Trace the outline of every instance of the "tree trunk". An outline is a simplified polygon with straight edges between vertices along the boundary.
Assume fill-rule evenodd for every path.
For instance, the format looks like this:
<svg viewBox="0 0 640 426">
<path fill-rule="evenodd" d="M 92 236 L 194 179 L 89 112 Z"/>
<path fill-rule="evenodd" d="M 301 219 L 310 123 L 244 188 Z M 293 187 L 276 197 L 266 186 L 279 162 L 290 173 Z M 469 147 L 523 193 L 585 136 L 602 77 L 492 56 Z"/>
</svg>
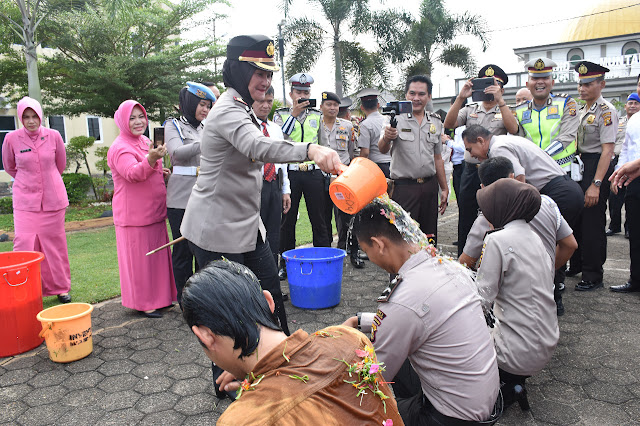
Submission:
<svg viewBox="0 0 640 426">
<path fill-rule="evenodd" d="M 91 185 L 96 201 L 100 201 L 98 197 L 98 196 L 94 183 L 90 169 L 87 157 L 87 156 L 83 151 L 83 156 L 86 168 L 87 168 L 88 173 L 89 177 L 91 180 Z"/>
<path fill-rule="evenodd" d="M 38 72 L 37 55 L 37 45 L 35 42 L 35 35 L 33 29 L 34 22 L 30 22 L 29 17 L 23 17 L 24 50 L 27 69 L 28 85 L 28 92 L 30 97 L 41 103 L 41 92 Z"/>
<path fill-rule="evenodd" d="M 334 37 L 334 42 L 333 46 L 335 63 L 335 90 L 338 97 L 342 98 L 343 91 L 342 68 L 342 64 L 341 53 L 339 45 L 339 35 L 336 31 Z"/>
</svg>

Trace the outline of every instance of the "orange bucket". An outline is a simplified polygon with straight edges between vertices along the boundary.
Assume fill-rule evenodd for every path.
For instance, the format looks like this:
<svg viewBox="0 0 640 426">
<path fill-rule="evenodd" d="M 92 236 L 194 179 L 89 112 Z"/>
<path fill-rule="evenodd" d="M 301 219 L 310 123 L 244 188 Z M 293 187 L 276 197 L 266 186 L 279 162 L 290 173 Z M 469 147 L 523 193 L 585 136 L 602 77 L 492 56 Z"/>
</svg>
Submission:
<svg viewBox="0 0 640 426">
<path fill-rule="evenodd" d="M 345 166 L 339 176 L 335 181 L 330 184 L 329 190 L 330 196 L 335 205 L 342 211 L 349 214 L 354 214 L 358 212 L 368 204 L 375 198 L 387 192 L 387 184 L 386 179 L 381 169 L 373 162 L 367 158 L 359 157 L 355 157 L 351 162 L 349 166 Z"/>
<path fill-rule="evenodd" d="M 45 339 L 50 359 L 55 362 L 62 363 L 68 363 L 88 356 L 93 351 L 91 316 L 93 306 L 86 303 L 69 303 L 59 305 L 43 310 L 37 314 L 37 320 L 43 325 L 39 335 Z"/>
</svg>

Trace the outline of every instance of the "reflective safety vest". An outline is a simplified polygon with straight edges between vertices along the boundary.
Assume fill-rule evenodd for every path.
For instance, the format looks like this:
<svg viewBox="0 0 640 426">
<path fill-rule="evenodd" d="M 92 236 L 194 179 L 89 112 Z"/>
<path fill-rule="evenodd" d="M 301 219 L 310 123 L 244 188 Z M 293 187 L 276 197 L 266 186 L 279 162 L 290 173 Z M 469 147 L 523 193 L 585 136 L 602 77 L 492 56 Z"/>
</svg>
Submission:
<svg viewBox="0 0 640 426">
<path fill-rule="evenodd" d="M 562 96 L 551 96 L 545 107 L 539 111 L 533 107 L 533 100 L 516 108 L 516 116 L 525 133 L 525 137 L 537 144 L 544 150 L 557 138 L 560 132 L 560 126 L 567 98 Z M 577 144 L 574 139 L 566 148 L 551 157 L 564 169 L 568 169 L 577 152 Z"/>
<path fill-rule="evenodd" d="M 302 125 L 300 123 L 297 119 L 294 122 L 294 129 L 289 136 L 291 140 L 296 142 L 319 143 L 318 136 L 319 129 L 321 122 L 321 114 L 314 111 L 309 111 Z M 288 110 L 284 111 L 278 111 L 279 115 L 285 123 L 291 115 Z M 312 161 L 307 161 L 308 164 L 316 164 Z"/>
</svg>

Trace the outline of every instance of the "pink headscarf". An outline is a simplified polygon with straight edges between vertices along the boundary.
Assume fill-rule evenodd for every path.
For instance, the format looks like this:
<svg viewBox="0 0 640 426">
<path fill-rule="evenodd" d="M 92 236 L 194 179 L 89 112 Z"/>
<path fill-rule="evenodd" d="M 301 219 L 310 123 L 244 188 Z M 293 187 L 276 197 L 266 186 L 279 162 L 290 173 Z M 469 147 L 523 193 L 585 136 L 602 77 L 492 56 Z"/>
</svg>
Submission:
<svg viewBox="0 0 640 426">
<path fill-rule="evenodd" d="M 145 108 L 138 102 L 134 100 L 127 100 L 121 103 L 114 115 L 114 119 L 120 131 L 119 137 L 130 143 L 140 142 L 146 145 L 146 143 L 144 135 L 136 136 L 131 133 L 129 126 L 129 122 L 132 111 L 136 106 L 140 107 L 144 114 L 145 118 L 148 122 L 147 114 Z"/>
<path fill-rule="evenodd" d="M 40 129 L 42 127 L 43 115 L 42 107 L 38 101 L 32 98 L 28 97 L 24 97 L 17 103 L 17 108 L 18 116 L 20 121 L 24 126 L 23 119 L 23 115 L 26 109 L 32 109 L 37 115 L 40 119 L 40 128 L 36 132 L 31 132 L 25 128 L 23 129 L 29 137 L 34 141 L 40 133 Z"/>
</svg>

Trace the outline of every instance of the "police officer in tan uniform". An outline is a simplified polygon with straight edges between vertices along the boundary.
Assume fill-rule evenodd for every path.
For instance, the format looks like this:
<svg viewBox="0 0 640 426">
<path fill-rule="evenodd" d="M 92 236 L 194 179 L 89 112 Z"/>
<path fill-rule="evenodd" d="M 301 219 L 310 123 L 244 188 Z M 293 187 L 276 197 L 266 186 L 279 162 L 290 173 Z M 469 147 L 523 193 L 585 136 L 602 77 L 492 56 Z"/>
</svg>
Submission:
<svg viewBox="0 0 640 426">
<path fill-rule="evenodd" d="M 438 116 L 425 110 L 426 105 L 430 101 L 433 84 L 428 76 L 417 75 L 409 78 L 405 86 L 406 99 L 412 101 L 413 113 L 397 116 L 397 127 L 386 126 L 377 145 L 381 153 L 391 152 L 390 176 L 394 184 L 392 199 L 402 206 L 420 225 L 421 230 L 435 243 L 437 239 L 438 185 L 441 189 L 440 210 L 442 215 L 447 207 L 449 191 L 445 176 L 443 160 L 441 154 L 442 149 L 441 136 L 443 132 L 442 123 Z"/>
<path fill-rule="evenodd" d="M 584 166 L 584 171 L 580 185 L 585 194 L 584 208 L 574 229 L 579 246 L 571 260 L 571 266 L 566 276 L 575 276 L 582 271 L 582 281 L 575 286 L 577 291 L 589 291 L 603 287 L 603 268 L 607 254 L 607 244 L 605 232 L 606 222 L 606 203 L 610 190 L 608 179 L 613 170 L 611 160 L 614 154 L 614 147 L 619 120 L 615 107 L 601 96 L 601 92 L 606 84 L 604 78 L 609 69 L 588 61 L 582 61 L 575 65 L 579 80 L 578 91 L 580 98 L 586 102 L 579 110 L 580 124 L 578 132 L 578 151 Z"/>
<path fill-rule="evenodd" d="M 391 157 L 388 153 L 383 155 L 378 148 L 378 143 L 381 131 L 385 126 L 385 118 L 379 111 L 380 106 L 378 99 L 380 93 L 377 89 L 367 88 L 360 91 L 357 95 L 361 101 L 361 110 L 365 115 L 365 119 L 361 121 L 358 141 L 358 145 L 360 149 L 360 156 L 368 158 L 379 166 L 386 178 L 390 178 L 390 167 Z"/>
<path fill-rule="evenodd" d="M 490 64 L 482 67 L 477 78 L 494 78 L 496 84 L 484 90 L 486 94 L 493 94 L 494 101 L 484 101 L 463 106 L 467 98 L 472 95 L 472 79 L 468 80 L 461 89 L 456 100 L 448 112 L 444 122 L 444 126 L 449 136 L 453 138 L 455 128 L 465 125 L 468 127 L 475 124 L 479 124 L 488 129 L 495 135 L 518 134 L 518 123 L 502 97 L 504 91 L 503 86 L 508 83 L 508 78 L 505 72 L 495 64 Z M 480 188 L 480 181 L 477 173 L 478 161 L 465 152 L 465 165 L 462 173 L 460 187 L 460 194 L 456 194 L 459 209 L 458 232 L 458 256 L 462 253 L 468 233 L 477 215 L 478 206 L 476 199 L 476 193 Z"/>
</svg>

